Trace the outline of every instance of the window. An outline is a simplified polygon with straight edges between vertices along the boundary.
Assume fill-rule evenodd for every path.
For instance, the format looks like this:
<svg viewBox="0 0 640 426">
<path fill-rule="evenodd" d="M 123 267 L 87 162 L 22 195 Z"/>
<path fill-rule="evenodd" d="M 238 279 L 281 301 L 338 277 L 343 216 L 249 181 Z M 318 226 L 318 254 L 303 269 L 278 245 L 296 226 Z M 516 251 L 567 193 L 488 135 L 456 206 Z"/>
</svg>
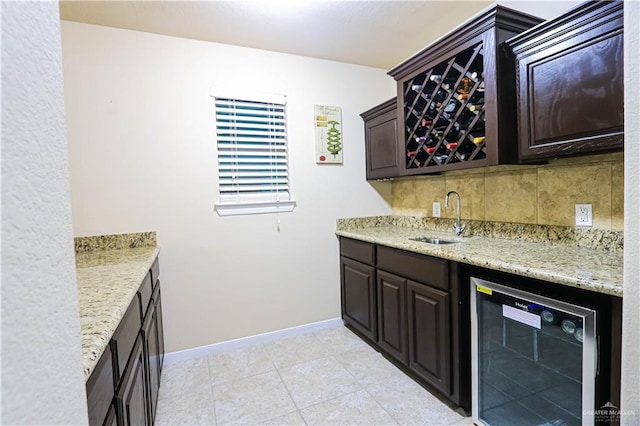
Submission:
<svg viewBox="0 0 640 426">
<path fill-rule="evenodd" d="M 212 89 L 211 96 L 215 97 L 215 113 L 218 160 L 219 202 L 216 206 L 216 210 L 220 216 L 293 211 L 295 204 L 290 195 L 288 164 L 286 113 L 286 97 L 280 95 L 258 94 L 244 94 L 217 89 Z"/>
</svg>

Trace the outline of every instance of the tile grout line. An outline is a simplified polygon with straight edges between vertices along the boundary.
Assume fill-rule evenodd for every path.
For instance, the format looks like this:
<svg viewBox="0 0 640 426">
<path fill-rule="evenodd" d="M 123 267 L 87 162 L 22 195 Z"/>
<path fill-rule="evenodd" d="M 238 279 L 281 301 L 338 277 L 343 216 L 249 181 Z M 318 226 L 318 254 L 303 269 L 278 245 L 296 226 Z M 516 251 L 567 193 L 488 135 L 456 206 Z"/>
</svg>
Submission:
<svg viewBox="0 0 640 426">
<path fill-rule="evenodd" d="M 266 352 L 273 366 L 290 398 L 296 410 L 300 417 L 303 421 L 306 426 L 307 422 L 302 414 L 302 413 L 291 393 L 286 383 L 282 377 L 279 367 L 276 364 L 271 354 L 266 345 L 264 345 Z"/>
</svg>

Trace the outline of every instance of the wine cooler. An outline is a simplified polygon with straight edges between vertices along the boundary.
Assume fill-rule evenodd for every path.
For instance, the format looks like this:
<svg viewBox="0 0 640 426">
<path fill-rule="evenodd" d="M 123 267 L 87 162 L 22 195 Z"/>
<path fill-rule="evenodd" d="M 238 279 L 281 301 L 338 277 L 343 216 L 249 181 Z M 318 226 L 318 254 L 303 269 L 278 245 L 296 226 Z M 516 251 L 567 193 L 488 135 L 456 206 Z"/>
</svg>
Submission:
<svg viewBox="0 0 640 426">
<path fill-rule="evenodd" d="M 579 306 L 476 278 L 471 278 L 472 370 L 472 415 L 477 423 L 487 425 L 521 425 L 568 426 L 594 424 L 595 388 L 597 369 L 596 311 L 590 308 Z"/>
</svg>

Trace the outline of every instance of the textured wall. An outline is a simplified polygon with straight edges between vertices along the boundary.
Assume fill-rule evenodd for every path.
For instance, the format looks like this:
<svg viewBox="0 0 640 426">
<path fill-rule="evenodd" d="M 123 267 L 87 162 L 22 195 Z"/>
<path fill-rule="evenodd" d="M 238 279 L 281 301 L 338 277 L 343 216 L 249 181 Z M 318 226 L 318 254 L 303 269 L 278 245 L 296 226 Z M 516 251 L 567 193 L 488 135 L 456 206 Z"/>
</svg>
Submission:
<svg viewBox="0 0 640 426">
<path fill-rule="evenodd" d="M 625 186 L 625 237 L 624 272 L 623 324 L 622 375 L 622 409 L 634 413 L 621 416 L 623 425 L 640 425 L 640 332 L 640 261 L 640 192 L 640 151 L 638 144 L 640 137 L 640 100 L 637 87 L 637 77 L 640 73 L 640 12 L 640 3 L 626 1 L 624 14 L 625 64 L 625 87 L 632 96 L 625 96 L 625 144 L 626 148 L 625 169 L 625 176 L 630 185 Z"/>
<path fill-rule="evenodd" d="M 58 2 L 2 2 L 2 319 L 2 424 L 82 424 L 87 422 L 86 401 L 81 359 L 80 330 L 74 260 L 64 114 Z"/>
<path fill-rule="evenodd" d="M 462 216 L 466 219 L 548 225 L 575 226 L 575 204 L 593 204 L 593 227 L 608 230 L 623 230 L 624 190 L 624 161 L 622 153 L 614 153 L 554 160 L 545 165 L 535 166 L 503 166 L 446 172 L 442 175 L 398 180 L 393 183 L 393 197 L 392 205 L 394 214 L 404 214 L 432 216 L 432 202 L 440 201 L 444 208 L 444 195 L 451 190 L 457 191 L 462 197 Z M 455 217 L 454 209 L 443 209 L 442 217 Z"/>
<path fill-rule="evenodd" d="M 157 230 L 160 258 L 167 351 L 176 351 L 337 317 L 340 313 L 338 241 L 334 234 L 336 217 L 389 214 L 390 183 L 380 184 L 381 194 L 365 181 L 364 131 L 360 113 L 393 96 L 396 87 L 384 70 L 231 46 L 68 22 L 62 22 L 62 37 L 74 227 L 77 236 Z M 217 197 L 217 185 L 213 99 L 209 95 L 211 85 L 288 95 L 289 143 L 292 194 L 299 206 L 291 213 L 280 214 L 280 232 L 274 214 L 246 216 L 220 217 L 212 210 Z M 342 106 L 344 138 L 344 165 L 316 165 L 314 153 L 313 104 Z"/>
</svg>

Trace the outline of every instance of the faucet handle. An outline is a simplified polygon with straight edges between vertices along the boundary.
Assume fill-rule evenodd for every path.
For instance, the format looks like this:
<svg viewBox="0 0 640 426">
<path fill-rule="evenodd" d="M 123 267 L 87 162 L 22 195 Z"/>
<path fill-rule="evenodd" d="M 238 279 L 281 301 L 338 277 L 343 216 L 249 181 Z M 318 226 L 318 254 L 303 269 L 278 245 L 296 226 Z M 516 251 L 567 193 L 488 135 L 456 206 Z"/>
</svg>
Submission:
<svg viewBox="0 0 640 426">
<path fill-rule="evenodd" d="M 463 236 L 463 233 L 464 235 L 466 229 L 466 225 L 461 223 L 459 224 L 454 224 L 453 227 L 454 232 L 456 236 Z"/>
</svg>

